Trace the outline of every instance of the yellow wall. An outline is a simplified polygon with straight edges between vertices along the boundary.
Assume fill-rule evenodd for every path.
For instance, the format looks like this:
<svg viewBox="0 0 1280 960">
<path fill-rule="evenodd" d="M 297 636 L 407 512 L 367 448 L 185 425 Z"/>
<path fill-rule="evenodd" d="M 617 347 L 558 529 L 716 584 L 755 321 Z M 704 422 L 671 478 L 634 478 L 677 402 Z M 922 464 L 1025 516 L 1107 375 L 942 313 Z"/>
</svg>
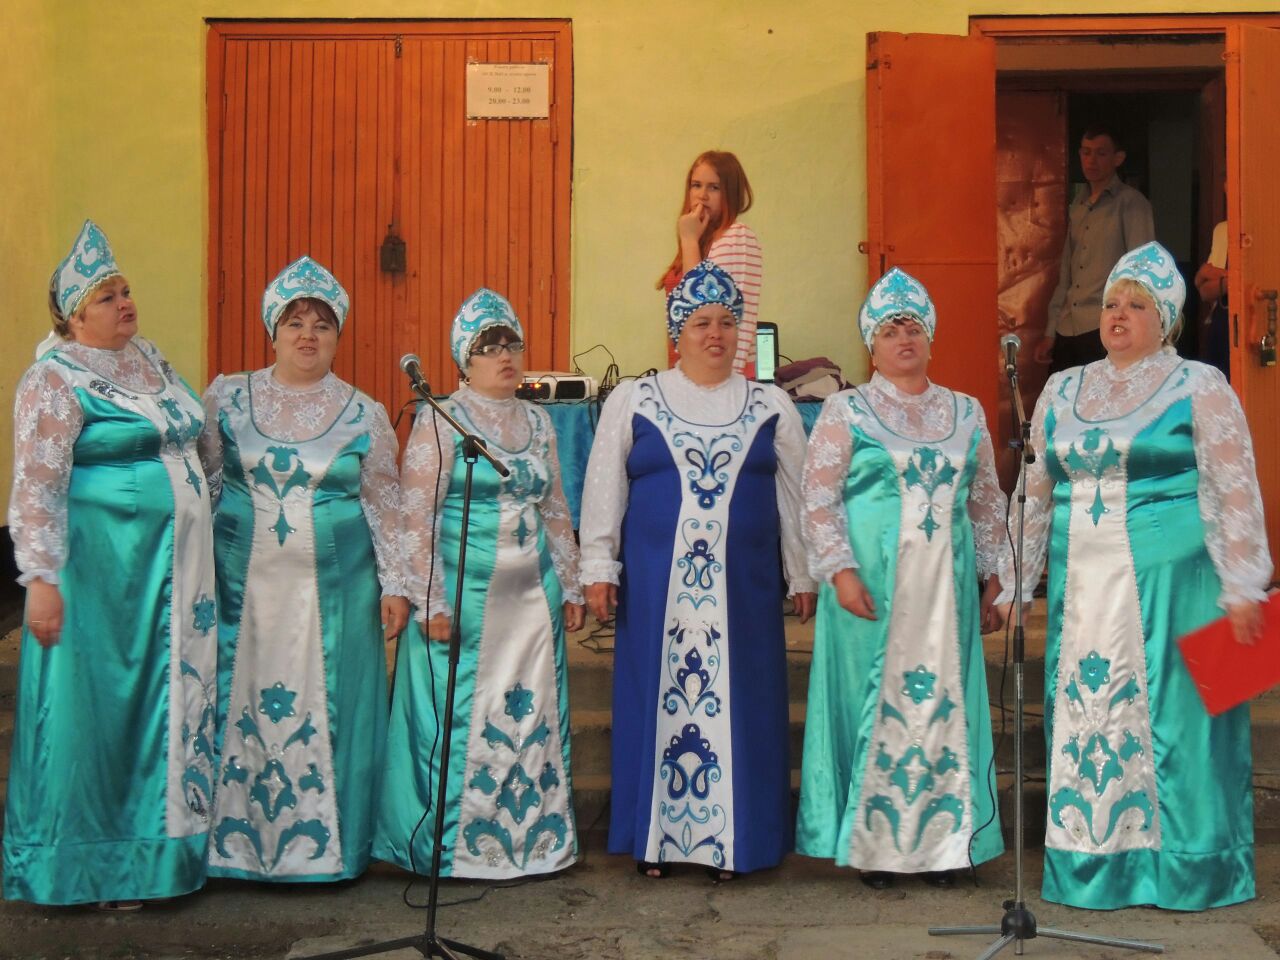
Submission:
<svg viewBox="0 0 1280 960">
<path fill-rule="evenodd" d="M 54 143 L 52 63 L 54 58 L 52 17 L 43 0 L 11 0 L 6 10 L 5 55 L 0 58 L 0 103 L 4 103 L 0 135 L 0 287 L 5 293 L 5 304 L 0 313 L 0 443 L 0 503 L 6 506 L 12 466 L 12 421 L 9 415 L 17 382 L 32 359 L 33 349 L 49 330 L 45 287 L 57 257 L 54 233 Z"/>
<path fill-rule="evenodd" d="M 795 358 L 827 353 L 855 379 L 865 375 L 865 357 L 854 336 L 854 320 L 865 284 L 865 260 L 855 247 L 865 234 L 864 48 L 867 31 L 965 33 L 970 14 L 1116 13 L 1115 0 L 691 0 L 137 0 L 122 5 L 87 0 L 8 0 L 10 32 L 0 72 L 0 102 L 6 103 L 5 136 L 0 139 L 0 278 L 10 295 L 0 393 L 7 405 L 32 345 L 47 331 L 42 285 L 86 215 L 103 223 L 138 297 L 143 328 L 195 385 L 203 385 L 206 210 L 204 18 L 462 18 L 547 17 L 572 19 L 575 61 L 572 340 L 576 351 L 604 341 L 630 373 L 661 362 L 664 352 L 660 300 L 652 284 L 673 251 L 673 224 L 687 164 L 702 148 L 719 147 L 738 152 L 752 180 L 758 202 L 746 218 L 765 245 L 766 271 L 761 317 L 780 323 L 783 351 Z M 1127 12 L 1209 12 L 1217 4 L 1188 0 L 1123 0 Z M 10 471 L 11 424 L 0 415 L 0 472 Z M 1273 0 L 1245 1 L 1236 10 L 1265 11 Z"/>
</svg>

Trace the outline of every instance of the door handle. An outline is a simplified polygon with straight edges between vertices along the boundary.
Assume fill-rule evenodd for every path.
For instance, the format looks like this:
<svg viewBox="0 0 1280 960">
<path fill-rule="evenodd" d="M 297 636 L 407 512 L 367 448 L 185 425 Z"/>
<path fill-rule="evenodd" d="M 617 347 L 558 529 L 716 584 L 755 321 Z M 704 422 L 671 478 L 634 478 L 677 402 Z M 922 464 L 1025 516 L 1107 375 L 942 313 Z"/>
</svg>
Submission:
<svg viewBox="0 0 1280 960">
<path fill-rule="evenodd" d="M 1259 344 L 1259 362 L 1264 367 L 1274 367 L 1277 363 L 1277 327 L 1278 291 L 1274 289 L 1260 290 L 1256 293 L 1257 298 L 1265 302 L 1267 314 L 1267 328 Z"/>
</svg>

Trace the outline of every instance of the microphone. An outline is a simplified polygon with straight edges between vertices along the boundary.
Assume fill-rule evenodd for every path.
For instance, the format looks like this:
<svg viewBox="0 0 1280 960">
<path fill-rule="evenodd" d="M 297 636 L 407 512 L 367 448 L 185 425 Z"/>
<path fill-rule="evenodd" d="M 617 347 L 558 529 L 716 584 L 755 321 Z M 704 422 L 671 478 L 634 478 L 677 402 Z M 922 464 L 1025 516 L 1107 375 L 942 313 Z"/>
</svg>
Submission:
<svg viewBox="0 0 1280 960">
<path fill-rule="evenodd" d="M 1004 356 L 1004 363 L 1006 375 L 1011 376 L 1016 376 L 1016 358 L 1021 346 L 1021 340 L 1016 334 L 1010 333 L 1002 337 L 1000 343 L 1001 349 Z"/>
<path fill-rule="evenodd" d="M 401 357 L 400 366 L 403 372 L 409 377 L 411 389 L 420 395 L 430 395 L 430 386 L 421 373 L 420 358 L 415 354 L 409 353 Z"/>
</svg>

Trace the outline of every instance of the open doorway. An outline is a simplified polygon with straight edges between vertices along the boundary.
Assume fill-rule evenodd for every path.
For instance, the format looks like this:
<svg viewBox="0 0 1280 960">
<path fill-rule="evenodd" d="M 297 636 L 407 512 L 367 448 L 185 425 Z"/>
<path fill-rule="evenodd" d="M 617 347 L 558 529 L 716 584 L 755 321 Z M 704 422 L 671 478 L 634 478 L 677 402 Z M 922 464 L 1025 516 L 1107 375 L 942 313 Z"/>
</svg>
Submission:
<svg viewBox="0 0 1280 960">
<path fill-rule="evenodd" d="M 1077 152 L 1086 127 L 1102 125 L 1118 132 L 1127 155 L 1118 175 L 1152 202 L 1157 239 L 1172 252 L 1187 282 L 1186 321 L 1177 347 L 1183 356 L 1211 360 L 1208 327 L 1210 304 L 1202 305 L 1192 281 L 1199 266 L 1208 258 L 1214 225 L 1226 217 L 1222 175 L 1225 168 L 1222 39 L 1220 35 L 1150 35 L 1123 40 L 1095 36 L 1018 38 L 997 41 L 997 87 L 998 285 L 1002 327 L 1014 329 L 1029 348 L 1043 336 L 1049 300 L 1057 284 L 1069 202 L 1086 187 Z M 1037 395 L 1045 377 L 1044 367 L 1027 371 L 1029 400 Z"/>
</svg>

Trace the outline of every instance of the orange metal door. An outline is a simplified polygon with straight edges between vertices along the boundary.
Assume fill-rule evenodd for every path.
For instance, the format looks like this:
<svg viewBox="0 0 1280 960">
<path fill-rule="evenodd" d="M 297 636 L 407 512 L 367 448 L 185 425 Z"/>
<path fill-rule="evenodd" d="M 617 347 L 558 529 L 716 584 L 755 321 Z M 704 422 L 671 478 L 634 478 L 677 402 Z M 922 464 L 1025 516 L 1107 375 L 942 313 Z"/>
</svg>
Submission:
<svg viewBox="0 0 1280 960">
<path fill-rule="evenodd" d="M 1252 434 L 1266 513 L 1267 532 L 1274 562 L 1280 552 L 1280 367 L 1262 367 L 1258 345 L 1269 328 L 1269 310 L 1275 310 L 1277 301 L 1265 299 L 1280 289 L 1280 180 L 1275 176 L 1280 149 L 1280 129 L 1275 122 L 1275 104 L 1280 102 L 1280 30 L 1236 24 L 1227 31 L 1227 185 L 1230 232 L 1228 271 L 1231 315 L 1231 379 L 1241 398 Z"/>
<path fill-rule="evenodd" d="M 404 352 L 417 352 L 436 392 L 453 390 L 458 377 L 448 354 L 448 327 L 463 297 L 485 284 L 510 297 L 527 330 L 530 368 L 551 368 L 568 362 L 569 157 L 571 106 L 569 25 L 561 22 L 421 22 L 398 23 L 218 23 L 211 26 L 209 47 L 210 275 L 210 374 L 261 367 L 271 362 L 269 340 L 260 323 L 259 300 L 267 280 L 292 259 L 306 252 L 331 268 L 351 293 L 352 309 L 334 370 L 394 410 L 410 396 L 397 360 Z M 551 73 L 551 119 L 468 121 L 465 116 L 465 69 L 467 62 L 549 62 Z M 382 272 L 378 250 L 391 228 L 408 245 L 405 273 Z"/>
<path fill-rule="evenodd" d="M 995 44 L 990 39 L 964 36 L 876 33 L 868 35 L 867 115 L 868 119 L 868 283 L 896 265 L 924 282 L 938 308 L 938 327 L 929 376 L 937 382 L 975 396 L 982 402 L 994 433 L 997 429 L 998 370 L 996 198 Z"/>
</svg>

